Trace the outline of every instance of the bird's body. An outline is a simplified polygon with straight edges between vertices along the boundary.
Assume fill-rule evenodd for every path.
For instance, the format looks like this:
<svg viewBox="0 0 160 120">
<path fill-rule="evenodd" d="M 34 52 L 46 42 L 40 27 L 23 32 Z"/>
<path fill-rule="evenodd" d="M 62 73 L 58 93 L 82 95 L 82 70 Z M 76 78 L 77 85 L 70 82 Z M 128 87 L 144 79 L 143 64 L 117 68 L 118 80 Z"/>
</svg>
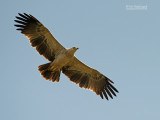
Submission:
<svg viewBox="0 0 160 120">
<path fill-rule="evenodd" d="M 76 53 L 77 48 L 73 49 L 75 48 L 69 48 L 71 49 L 67 49 L 60 51 L 59 55 L 56 56 L 55 59 L 51 64 L 51 68 L 49 69 L 53 70 L 53 71 L 58 69 L 58 70 L 62 69 L 62 67 L 66 65 L 70 62 L 72 62 L 74 55 L 75 51 Z"/>
<path fill-rule="evenodd" d="M 21 32 L 23 34 L 30 40 L 31 46 L 36 48 L 40 55 L 42 55 L 51 62 L 39 66 L 38 68 L 42 76 L 47 80 L 49 80 L 53 82 L 55 81 L 59 82 L 60 74 L 61 72 L 65 74 L 71 81 L 77 84 L 79 84 L 79 87 L 92 90 L 94 92 L 98 95 L 100 95 L 103 100 L 103 95 L 108 101 L 108 94 L 113 99 L 112 95 L 116 96 L 115 92 L 119 91 L 112 85 L 113 83 L 111 80 L 96 70 L 86 65 L 76 58 L 74 55 L 78 48 L 77 47 L 73 47 L 69 49 L 64 48 L 54 37 L 47 28 L 42 25 L 36 18 L 31 15 L 25 14 L 27 13 L 21 14 L 19 12 L 19 15 L 15 21 L 15 22 L 20 23 L 15 25 Z"/>
</svg>

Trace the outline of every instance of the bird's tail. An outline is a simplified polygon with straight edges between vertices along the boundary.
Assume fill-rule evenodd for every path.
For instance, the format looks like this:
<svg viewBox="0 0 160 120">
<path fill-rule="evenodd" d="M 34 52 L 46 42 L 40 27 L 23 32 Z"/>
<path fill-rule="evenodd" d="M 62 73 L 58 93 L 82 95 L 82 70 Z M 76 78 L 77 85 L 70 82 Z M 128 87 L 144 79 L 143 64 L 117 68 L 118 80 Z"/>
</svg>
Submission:
<svg viewBox="0 0 160 120">
<path fill-rule="evenodd" d="M 56 82 L 54 81 L 59 82 L 59 78 L 60 76 L 61 70 L 59 70 L 53 71 L 48 68 L 50 68 L 50 64 L 52 63 L 48 63 L 46 64 L 40 65 L 38 68 L 38 69 L 43 77 L 47 80 L 51 80 L 52 82 Z"/>
</svg>

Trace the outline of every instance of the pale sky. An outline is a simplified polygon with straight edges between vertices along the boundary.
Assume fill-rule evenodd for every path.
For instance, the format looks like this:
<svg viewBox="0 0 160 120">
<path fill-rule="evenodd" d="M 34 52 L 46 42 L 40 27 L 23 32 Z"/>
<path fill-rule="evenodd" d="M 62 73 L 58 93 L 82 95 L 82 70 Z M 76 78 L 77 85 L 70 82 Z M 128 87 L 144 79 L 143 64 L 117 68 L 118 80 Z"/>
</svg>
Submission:
<svg viewBox="0 0 160 120">
<path fill-rule="evenodd" d="M 159 13 L 160 9 L 160 1 L 140 0 L 54 0 L 46 0 L 42 1 L 36 0 L 29 0 L 25 1 L 19 0 L 0 0 L 0 20 L 1 42 L 0 53 L 1 57 L 0 67 L 1 65 L 0 73 L 1 77 L 0 84 L 0 93 L 1 97 L 0 102 L 0 120 L 159 120 L 160 118 L 160 86 L 160 17 Z M 32 14 L 32 15 L 45 25 L 62 45 L 67 48 L 75 46 L 80 48 L 76 53 L 76 57 L 77 57 L 86 64 L 96 69 L 114 81 L 114 86 L 119 90 L 119 94 L 112 100 L 102 100 L 101 98 L 91 91 L 79 88 L 76 84 L 72 83 L 67 77 L 62 74 L 59 83 L 53 83 L 42 78 L 38 70 L 38 66 L 48 62 L 46 59 L 39 55 L 35 49 L 31 47 L 29 40 L 14 27 L 14 20 L 18 13 L 25 13 Z M 144 9 L 141 9 L 135 6 L 139 6 Z M 131 10 L 126 7 L 129 6 Z"/>
</svg>

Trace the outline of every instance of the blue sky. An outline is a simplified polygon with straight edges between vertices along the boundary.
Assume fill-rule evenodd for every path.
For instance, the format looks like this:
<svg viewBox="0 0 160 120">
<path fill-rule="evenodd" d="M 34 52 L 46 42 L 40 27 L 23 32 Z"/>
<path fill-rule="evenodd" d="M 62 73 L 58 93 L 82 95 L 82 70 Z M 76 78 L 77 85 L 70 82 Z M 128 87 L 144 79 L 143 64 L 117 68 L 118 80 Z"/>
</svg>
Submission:
<svg viewBox="0 0 160 120">
<path fill-rule="evenodd" d="M 160 1 L 140 0 L 83 0 L 47 0 L 43 1 L 35 0 L 36 1 L 29 0 L 25 1 L 19 0 L 15 0 L 11 1 L 7 0 L 0 0 L 0 12 L 1 18 L 0 27 L 1 40 L 0 54 L 1 58 L 0 67 L 1 65 L 0 73 L 1 77 L 0 84 L 0 93 L 1 97 L 0 102 L 0 119 L 3 120 L 60 120 L 80 120 L 84 119 L 91 120 L 103 119 L 122 120 L 143 120 L 160 119 L 160 92 L 160 33 L 160 17 L 159 13 L 160 9 L 159 5 Z M 75 84 L 69 81 L 70 80 L 61 73 L 60 83 L 54 83 L 47 81 L 41 77 L 37 67 L 42 64 L 49 62 L 38 54 L 35 49 L 31 47 L 27 38 L 15 30 L 14 23 L 15 16 L 20 12 L 21 13 L 25 12 L 33 15 L 47 27 L 59 42 L 67 48 L 75 46 L 81 48 L 76 52 L 76 56 L 82 61 L 88 65 L 98 70 L 115 82 L 115 87 L 121 92 L 114 99 L 109 101 L 103 100 L 93 92 L 80 88 Z M 125 5 L 132 5 L 147 6 L 147 10 L 127 10 Z"/>
</svg>

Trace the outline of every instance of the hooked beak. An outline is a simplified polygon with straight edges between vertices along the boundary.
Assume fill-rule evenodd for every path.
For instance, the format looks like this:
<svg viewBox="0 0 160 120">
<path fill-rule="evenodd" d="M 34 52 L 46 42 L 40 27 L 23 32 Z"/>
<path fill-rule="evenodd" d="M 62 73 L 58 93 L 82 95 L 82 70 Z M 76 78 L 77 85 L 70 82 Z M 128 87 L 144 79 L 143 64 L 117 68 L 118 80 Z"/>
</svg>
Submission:
<svg viewBox="0 0 160 120">
<path fill-rule="evenodd" d="M 76 47 L 76 51 L 77 50 L 80 48 Z"/>
</svg>

